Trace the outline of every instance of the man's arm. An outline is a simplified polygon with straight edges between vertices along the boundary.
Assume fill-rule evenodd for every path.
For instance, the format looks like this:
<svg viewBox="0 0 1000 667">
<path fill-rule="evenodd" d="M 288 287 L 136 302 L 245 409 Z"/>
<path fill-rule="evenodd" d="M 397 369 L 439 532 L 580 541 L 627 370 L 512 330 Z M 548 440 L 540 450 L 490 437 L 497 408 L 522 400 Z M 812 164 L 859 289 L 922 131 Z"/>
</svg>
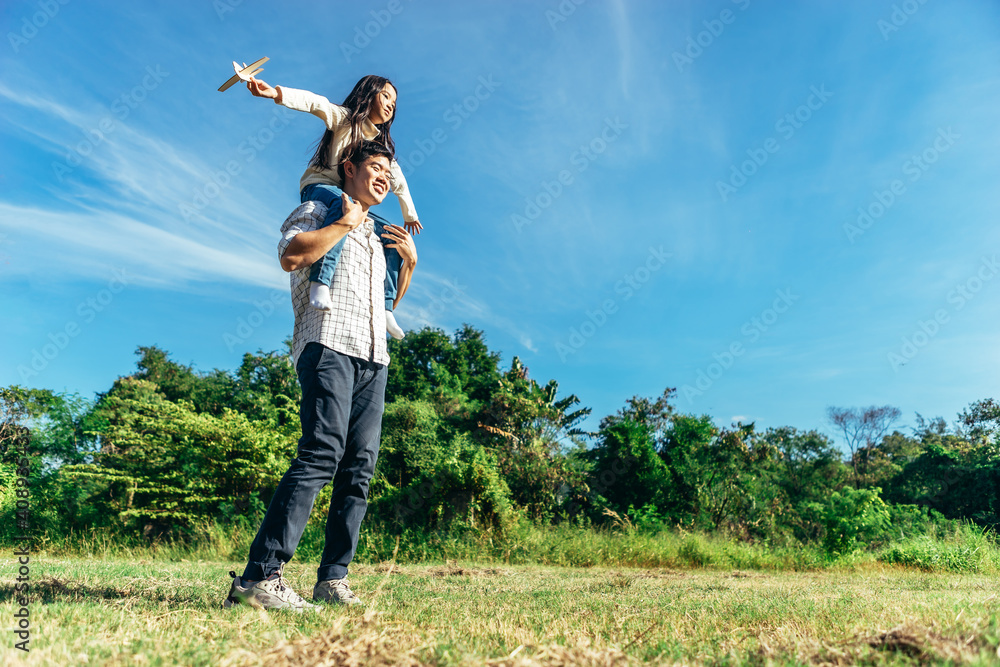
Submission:
<svg viewBox="0 0 1000 667">
<path fill-rule="evenodd" d="M 280 259 L 282 269 L 289 272 L 310 266 L 322 257 L 351 231 L 363 222 L 365 215 L 360 204 L 355 202 L 345 194 L 342 197 L 342 217 L 332 224 L 312 231 L 299 233 L 290 241 Z"/>
<path fill-rule="evenodd" d="M 393 308 L 397 306 L 408 289 L 417 261 L 417 252 L 412 238 L 405 228 L 396 225 L 387 225 L 383 230 L 383 236 L 386 247 L 393 248 L 398 251 L 403 261 L 400 270 L 397 282 L 397 295 L 394 301 Z"/>
</svg>

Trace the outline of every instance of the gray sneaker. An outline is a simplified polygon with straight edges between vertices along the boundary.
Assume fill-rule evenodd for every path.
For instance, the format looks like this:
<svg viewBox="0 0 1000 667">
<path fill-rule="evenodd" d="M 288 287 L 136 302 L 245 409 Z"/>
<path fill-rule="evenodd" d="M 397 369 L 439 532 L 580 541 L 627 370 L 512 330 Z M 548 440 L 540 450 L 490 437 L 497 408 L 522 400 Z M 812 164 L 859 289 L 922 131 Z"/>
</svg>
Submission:
<svg viewBox="0 0 1000 667">
<path fill-rule="evenodd" d="M 356 596 L 350 588 L 347 578 L 327 580 L 318 582 L 314 587 L 313 592 L 313 597 L 314 601 L 348 605 L 354 605 L 361 604 L 361 600 Z"/>
<path fill-rule="evenodd" d="M 254 608 L 266 610 L 281 609 L 289 609 L 300 613 L 306 611 L 317 611 L 322 609 L 318 606 L 307 602 L 294 591 L 283 577 L 283 564 L 278 572 L 265 579 L 245 586 L 243 580 L 232 571 L 229 573 L 233 580 L 229 593 L 223 605 L 227 609 L 239 604 L 247 604 Z"/>
</svg>

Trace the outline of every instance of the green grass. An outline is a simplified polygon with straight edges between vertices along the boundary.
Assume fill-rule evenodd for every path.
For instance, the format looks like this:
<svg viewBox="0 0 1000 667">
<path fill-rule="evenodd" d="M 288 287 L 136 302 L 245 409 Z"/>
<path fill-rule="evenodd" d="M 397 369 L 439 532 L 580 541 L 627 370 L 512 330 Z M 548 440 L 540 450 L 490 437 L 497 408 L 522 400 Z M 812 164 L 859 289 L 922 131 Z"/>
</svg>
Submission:
<svg viewBox="0 0 1000 667">
<path fill-rule="evenodd" d="M 904 565 L 930 571 L 977 572 L 997 571 L 997 548 L 989 534 L 974 526 L 968 525 L 961 525 L 951 533 L 917 536 L 886 547 L 879 556 L 879 560 L 886 563 Z"/>
<path fill-rule="evenodd" d="M 367 603 L 365 610 L 328 608 L 318 617 L 219 608 L 229 584 L 228 569 L 240 570 L 253 530 L 209 525 L 188 542 L 125 540 L 113 533 L 96 531 L 40 541 L 32 553 L 32 652 L 15 651 L 11 634 L 0 649 L 0 664 L 61 665 L 295 665 L 354 664 L 521 665 L 667 663 L 710 664 L 836 664 L 999 663 L 1000 605 L 995 586 L 1000 554 L 990 535 L 968 524 L 833 558 L 811 545 L 750 543 L 698 533 L 544 527 L 523 523 L 507 533 L 413 531 L 395 536 L 372 527 L 364 531 L 351 579 Z M 322 529 L 311 524 L 286 574 L 298 591 L 309 595 L 322 542 Z M 11 627 L 15 608 L 9 568 L 0 580 L 0 612 Z"/>
<path fill-rule="evenodd" d="M 965 523 L 922 536 L 897 536 L 897 541 L 833 556 L 818 546 L 793 542 L 745 542 L 717 534 L 693 533 L 673 530 L 641 531 L 630 529 L 584 528 L 567 525 L 545 526 L 523 522 L 505 533 L 463 529 L 436 531 L 410 529 L 396 534 L 368 525 L 362 532 L 355 562 L 376 563 L 394 558 L 396 562 L 412 564 L 455 561 L 523 565 L 529 564 L 574 567 L 600 567 L 743 569 L 778 571 L 808 571 L 833 567 L 862 567 L 876 563 L 904 565 L 924 570 L 976 574 L 1000 574 L 1000 552 L 991 533 Z M 241 527 L 205 525 L 185 542 L 165 540 L 151 542 L 137 537 L 126 538 L 109 531 L 91 531 L 42 540 L 37 549 L 54 556 L 84 556 L 99 559 L 121 557 L 140 559 L 239 560 L 244 558 L 257 528 L 248 523 Z M 306 561 L 318 559 L 323 549 L 323 522 L 310 522 L 299 545 L 296 558 Z"/>
<path fill-rule="evenodd" d="M 229 584 L 228 570 L 241 567 L 238 562 L 62 557 L 40 554 L 33 559 L 32 650 L 27 656 L 14 649 L 9 635 L 0 649 L 0 663 L 15 665 L 255 665 L 386 664 L 479 665 L 681 663 L 695 664 L 942 663 L 999 664 L 1000 606 L 994 577 L 976 574 L 936 573 L 878 564 L 802 572 L 608 567 L 574 568 L 532 565 L 447 563 L 394 566 L 385 563 L 354 566 L 351 577 L 356 591 L 367 602 L 364 609 L 325 608 L 320 615 L 308 615 L 219 608 Z M 314 564 L 295 559 L 285 570 L 295 589 L 308 594 L 315 579 Z M 0 586 L 0 615 L 10 620 L 15 609 L 8 577 Z"/>
</svg>

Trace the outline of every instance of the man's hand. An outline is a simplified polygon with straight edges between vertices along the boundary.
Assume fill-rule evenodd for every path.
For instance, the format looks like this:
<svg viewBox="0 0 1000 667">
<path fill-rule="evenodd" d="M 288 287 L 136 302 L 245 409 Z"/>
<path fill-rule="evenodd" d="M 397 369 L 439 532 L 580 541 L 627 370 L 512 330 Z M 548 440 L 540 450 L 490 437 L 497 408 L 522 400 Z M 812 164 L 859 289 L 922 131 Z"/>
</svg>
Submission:
<svg viewBox="0 0 1000 667">
<path fill-rule="evenodd" d="M 394 309 L 408 290 L 417 261 L 417 253 L 414 241 L 406 229 L 397 225 L 386 225 L 383 229 L 382 237 L 388 241 L 383 241 L 384 247 L 397 249 L 403 261 L 399 273 L 397 285 L 397 295 L 394 302 Z"/>
<path fill-rule="evenodd" d="M 247 83 L 248 90 L 255 96 L 278 100 L 279 98 L 279 91 L 275 88 L 270 86 L 262 80 L 251 78 Z"/>
<path fill-rule="evenodd" d="M 366 218 L 360 203 L 356 202 L 350 197 L 346 193 L 342 193 L 342 217 L 337 224 L 341 224 L 345 226 L 350 230 L 357 228 Z"/>
<path fill-rule="evenodd" d="M 417 264 L 417 253 L 414 241 L 406 229 L 397 225 L 386 225 L 383 229 L 382 237 L 390 242 L 384 242 L 386 248 L 393 248 L 397 250 L 404 262 L 413 265 Z"/>
<path fill-rule="evenodd" d="M 280 260 L 281 268 L 287 272 L 310 266 L 318 260 L 364 221 L 366 217 L 361 204 L 356 202 L 345 193 L 342 196 L 342 215 L 338 220 L 324 227 L 297 234 L 288 244 Z"/>
<path fill-rule="evenodd" d="M 423 228 L 421 224 L 417 219 L 413 221 L 408 221 L 404 222 L 407 231 L 411 234 L 419 234 Z"/>
</svg>

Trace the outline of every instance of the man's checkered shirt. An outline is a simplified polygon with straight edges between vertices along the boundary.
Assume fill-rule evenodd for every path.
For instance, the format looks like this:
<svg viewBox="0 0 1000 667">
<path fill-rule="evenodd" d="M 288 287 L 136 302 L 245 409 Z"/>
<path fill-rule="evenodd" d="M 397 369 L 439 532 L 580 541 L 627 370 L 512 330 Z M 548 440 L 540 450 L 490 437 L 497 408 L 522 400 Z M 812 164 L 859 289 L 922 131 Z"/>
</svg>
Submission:
<svg viewBox="0 0 1000 667">
<path fill-rule="evenodd" d="M 317 342 L 342 354 L 386 365 L 390 362 L 385 337 L 384 283 L 386 268 L 381 240 L 376 237 L 371 219 L 367 217 L 361 225 L 349 232 L 335 272 L 330 291 L 333 308 L 329 311 L 315 310 L 309 303 L 309 266 L 289 273 L 291 294 L 295 319 L 293 335 L 293 359 L 296 365 L 302 351 L 309 342 Z M 293 211 L 281 227 L 282 240 L 278 244 L 278 256 L 282 257 L 289 243 L 297 234 L 318 229 L 326 217 L 327 207 L 319 202 L 307 201 Z"/>
</svg>

